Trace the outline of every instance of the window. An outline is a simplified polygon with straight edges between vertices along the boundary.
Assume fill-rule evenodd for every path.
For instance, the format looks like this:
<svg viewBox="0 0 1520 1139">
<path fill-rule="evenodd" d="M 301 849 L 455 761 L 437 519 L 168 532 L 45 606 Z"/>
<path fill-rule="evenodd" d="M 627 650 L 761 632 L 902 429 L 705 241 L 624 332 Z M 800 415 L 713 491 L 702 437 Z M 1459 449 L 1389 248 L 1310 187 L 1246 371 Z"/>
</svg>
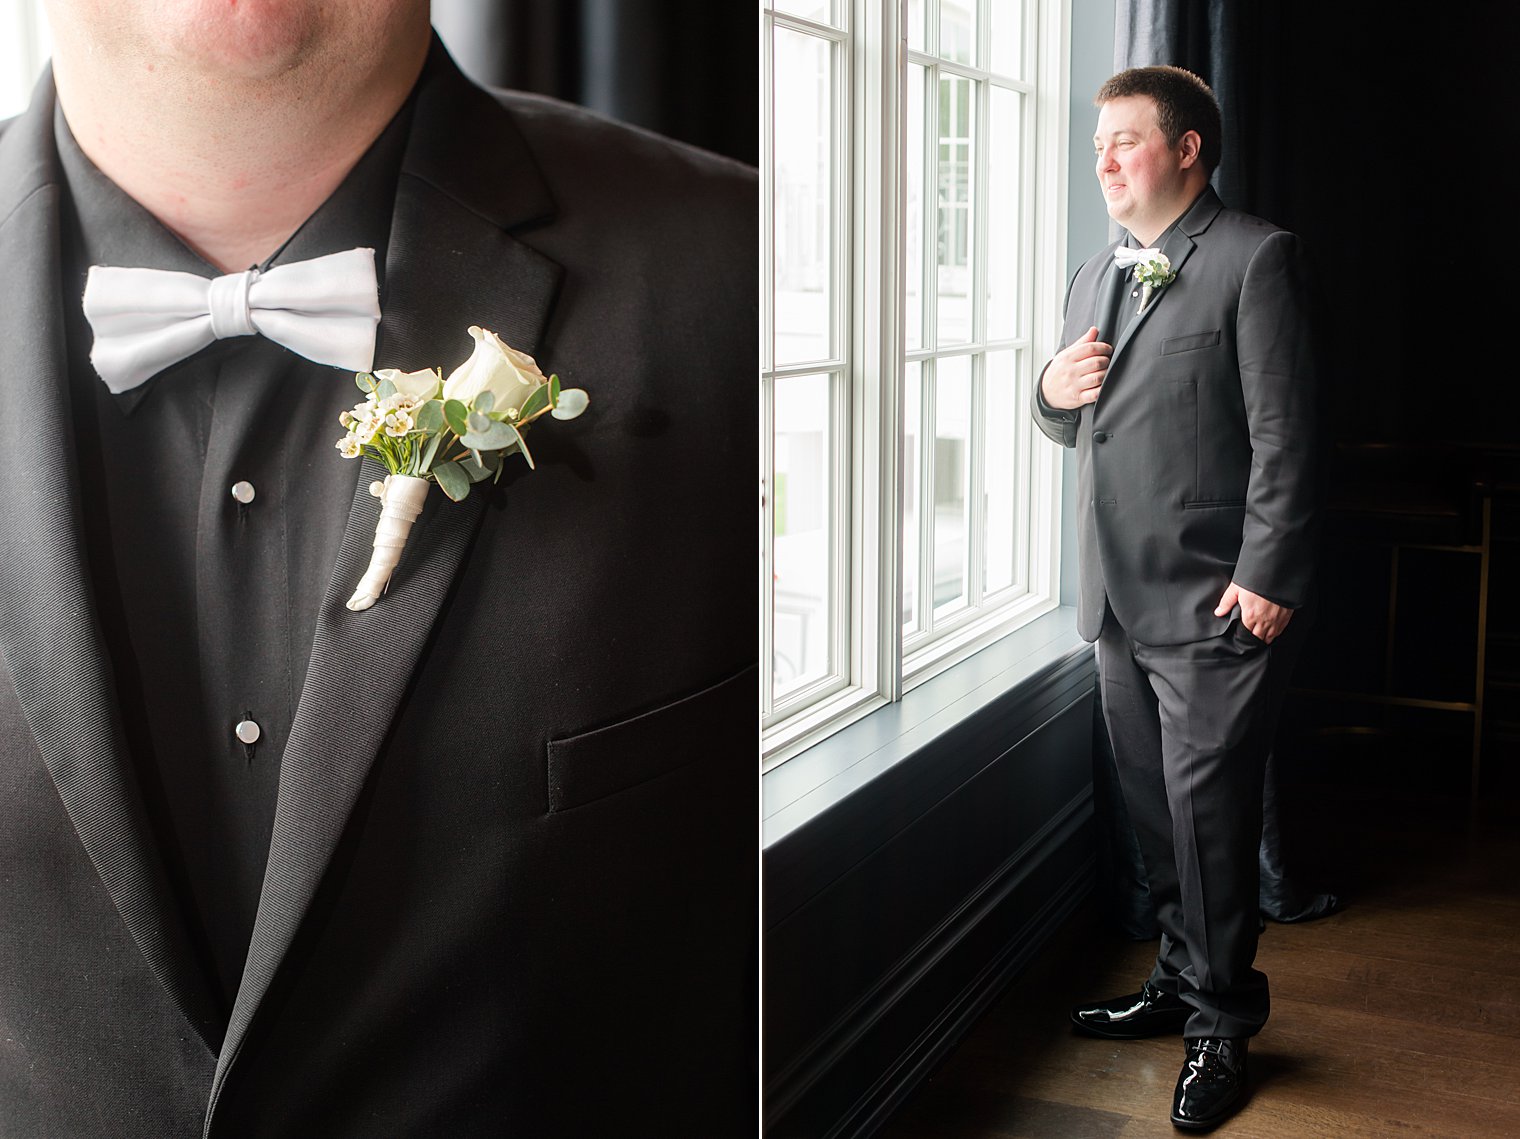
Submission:
<svg viewBox="0 0 1520 1139">
<path fill-rule="evenodd" d="M 43 64 L 51 53 L 51 43 L 42 9 L 42 0 L 14 0 L 0 16 L 0 120 L 16 115 L 25 109 Z"/>
<path fill-rule="evenodd" d="M 764 15 L 762 474 L 764 507 L 761 596 L 766 759 L 777 763 L 1055 605 L 1059 453 L 1038 443 L 1026 410 L 1036 370 L 1052 350 L 1064 287 L 1061 175 L 1064 170 L 1064 0 L 769 0 Z"/>
</svg>

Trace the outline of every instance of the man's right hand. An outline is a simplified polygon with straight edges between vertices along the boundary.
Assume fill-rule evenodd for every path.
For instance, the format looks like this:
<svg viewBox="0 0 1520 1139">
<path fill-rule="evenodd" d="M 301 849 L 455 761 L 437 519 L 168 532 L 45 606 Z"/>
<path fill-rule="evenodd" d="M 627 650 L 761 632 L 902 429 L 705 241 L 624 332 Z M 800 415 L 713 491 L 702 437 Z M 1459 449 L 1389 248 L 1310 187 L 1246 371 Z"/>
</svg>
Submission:
<svg viewBox="0 0 1520 1139">
<path fill-rule="evenodd" d="M 1071 410 L 1097 400 L 1113 348 L 1097 340 L 1099 329 L 1094 325 L 1080 338 L 1054 356 L 1044 371 L 1041 381 L 1041 395 L 1047 405 L 1054 409 Z"/>
</svg>

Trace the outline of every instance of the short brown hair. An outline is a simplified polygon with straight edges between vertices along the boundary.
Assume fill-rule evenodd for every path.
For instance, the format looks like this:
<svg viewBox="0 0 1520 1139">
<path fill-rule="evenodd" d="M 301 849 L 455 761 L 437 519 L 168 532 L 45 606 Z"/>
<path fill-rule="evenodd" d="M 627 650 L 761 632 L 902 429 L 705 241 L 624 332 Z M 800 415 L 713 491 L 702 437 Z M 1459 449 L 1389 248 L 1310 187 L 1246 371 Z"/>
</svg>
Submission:
<svg viewBox="0 0 1520 1139">
<path fill-rule="evenodd" d="M 1169 65 L 1129 68 L 1113 76 L 1101 86 L 1094 100 L 1099 107 L 1114 99 L 1141 96 L 1151 99 L 1157 107 L 1158 125 L 1169 145 L 1175 146 L 1188 130 L 1196 131 L 1200 139 L 1200 162 L 1210 176 L 1220 160 L 1222 128 L 1220 108 L 1213 92 L 1203 80 L 1189 70 Z"/>
</svg>

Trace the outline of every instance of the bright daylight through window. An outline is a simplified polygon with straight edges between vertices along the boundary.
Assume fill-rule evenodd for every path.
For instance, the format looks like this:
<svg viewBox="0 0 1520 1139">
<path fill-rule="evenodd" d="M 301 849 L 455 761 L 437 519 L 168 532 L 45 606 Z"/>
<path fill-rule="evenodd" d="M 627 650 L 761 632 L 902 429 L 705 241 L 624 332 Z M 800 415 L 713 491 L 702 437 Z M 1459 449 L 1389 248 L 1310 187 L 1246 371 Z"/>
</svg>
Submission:
<svg viewBox="0 0 1520 1139">
<path fill-rule="evenodd" d="M 772 0 L 765 10 L 763 184 L 763 524 L 764 752 L 776 763 L 1055 605 L 1060 455 L 1035 438 L 1026 408 L 1037 368 L 1051 352 L 1064 284 L 1058 192 L 1061 166 L 1063 0 Z"/>
<path fill-rule="evenodd" d="M 11 0 L 0 6 L 0 121 L 20 113 L 26 107 L 43 63 L 51 53 L 51 42 L 42 8 L 42 0 Z"/>
</svg>

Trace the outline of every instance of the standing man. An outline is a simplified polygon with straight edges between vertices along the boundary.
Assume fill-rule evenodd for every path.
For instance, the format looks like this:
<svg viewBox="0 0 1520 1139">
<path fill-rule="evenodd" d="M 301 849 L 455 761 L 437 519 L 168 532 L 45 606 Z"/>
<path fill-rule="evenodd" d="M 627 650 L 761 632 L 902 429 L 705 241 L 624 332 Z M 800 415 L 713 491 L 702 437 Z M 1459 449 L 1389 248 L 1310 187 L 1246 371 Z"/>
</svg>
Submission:
<svg viewBox="0 0 1520 1139">
<path fill-rule="evenodd" d="M 49 0 L 56 55 L 26 114 L 0 126 L 0 535 L 0 1133 L 9 1139 L 750 1136 L 755 1128 L 755 644 L 752 588 L 756 196 L 752 170 L 551 101 L 475 88 L 430 35 L 428 0 Z M 384 471 L 336 451 L 357 370 L 453 368 L 471 355 L 471 325 L 486 327 L 592 397 L 585 416 L 531 429 L 536 471 L 519 457 L 459 503 L 431 492 L 383 597 L 363 612 L 345 607 L 368 562 L 380 506 L 368 488 Z M 109 354 L 84 300 L 91 266 L 176 272 L 113 299 L 112 319 L 166 291 L 205 298 Z M 323 324 L 333 255 L 349 265 L 373 251 L 366 296 L 345 272 L 351 315 Z M 303 329 L 295 349 L 258 331 L 269 313 Z M 306 293 L 261 301 L 294 276 Z"/>
<path fill-rule="evenodd" d="M 1295 235 L 1224 207 L 1208 182 L 1220 156 L 1221 118 L 1213 93 L 1197 76 L 1176 67 L 1145 67 L 1114 75 L 1097 94 L 1096 172 L 1110 217 L 1126 230 L 1124 238 L 1081 266 L 1070 287 L 1061 349 L 1043 371 L 1035 399 L 1037 423 L 1052 439 L 1077 449 L 1080 571 L 1079 630 L 1097 643 L 1101 696 L 1126 801 L 1135 825 L 1163 933 L 1155 967 L 1138 994 L 1072 1010 L 1078 1031 L 1122 1040 L 1181 1031 L 1187 1048 L 1170 1115 L 1178 1128 L 1206 1130 L 1234 1113 L 1245 1096 L 1247 1043 L 1268 1018 L 1267 980 L 1253 965 L 1258 935 L 1258 863 L 1265 763 L 1286 682 L 1306 628 L 1312 563 L 1314 416 L 1315 394 L 1304 255 Z"/>
</svg>

